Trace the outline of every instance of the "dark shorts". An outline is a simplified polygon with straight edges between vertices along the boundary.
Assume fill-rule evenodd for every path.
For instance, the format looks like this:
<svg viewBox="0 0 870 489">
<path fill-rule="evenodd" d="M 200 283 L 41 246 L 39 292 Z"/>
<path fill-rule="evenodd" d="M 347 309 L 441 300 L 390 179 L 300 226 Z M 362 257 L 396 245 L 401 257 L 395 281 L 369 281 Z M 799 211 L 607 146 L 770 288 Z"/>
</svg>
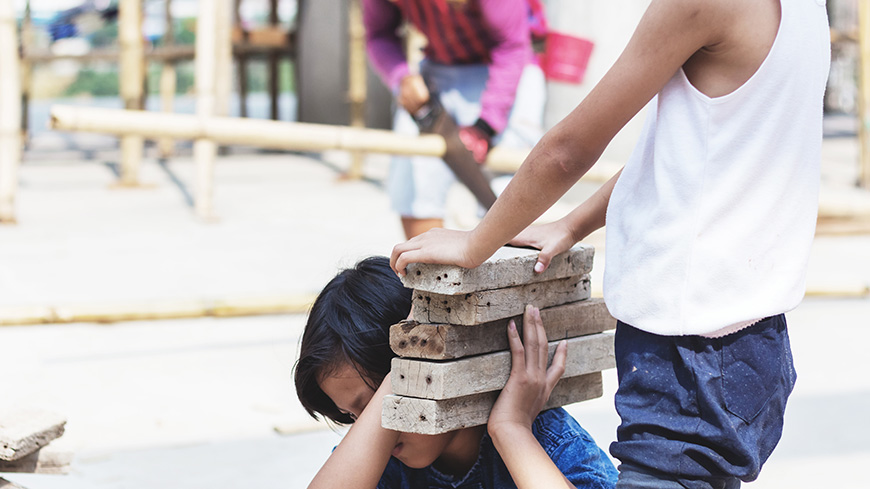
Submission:
<svg viewBox="0 0 870 489">
<path fill-rule="evenodd" d="M 644 332 L 621 322 L 617 324 L 615 347 L 619 387 L 614 401 L 622 422 L 617 431 L 617 441 L 610 446 L 611 454 L 622 462 L 619 488 L 670 487 L 652 484 L 646 485 L 631 483 L 638 475 L 672 481 L 679 487 L 698 489 L 739 487 L 739 481 L 753 481 L 781 437 L 785 405 L 796 379 L 784 314 L 765 319 L 752 326 L 721 338 L 712 339 L 699 336 L 662 336 Z"/>
</svg>

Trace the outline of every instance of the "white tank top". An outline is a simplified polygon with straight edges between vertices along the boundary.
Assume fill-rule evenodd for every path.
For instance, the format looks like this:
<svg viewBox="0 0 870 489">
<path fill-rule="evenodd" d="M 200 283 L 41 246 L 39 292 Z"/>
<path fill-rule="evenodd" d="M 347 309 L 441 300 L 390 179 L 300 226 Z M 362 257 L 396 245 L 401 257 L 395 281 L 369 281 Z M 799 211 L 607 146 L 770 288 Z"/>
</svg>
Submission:
<svg viewBox="0 0 870 489">
<path fill-rule="evenodd" d="M 604 294 L 608 308 L 615 318 L 651 333 L 666 335 L 708 334 L 795 308 L 805 292 L 805 273 L 817 215 L 821 151 L 823 98 L 830 62 L 830 37 L 824 0 L 781 0 L 781 24 L 769 54 L 754 75 L 733 93 L 712 99 L 694 88 L 681 68 L 652 101 L 641 137 L 613 191 L 607 213 Z"/>
</svg>

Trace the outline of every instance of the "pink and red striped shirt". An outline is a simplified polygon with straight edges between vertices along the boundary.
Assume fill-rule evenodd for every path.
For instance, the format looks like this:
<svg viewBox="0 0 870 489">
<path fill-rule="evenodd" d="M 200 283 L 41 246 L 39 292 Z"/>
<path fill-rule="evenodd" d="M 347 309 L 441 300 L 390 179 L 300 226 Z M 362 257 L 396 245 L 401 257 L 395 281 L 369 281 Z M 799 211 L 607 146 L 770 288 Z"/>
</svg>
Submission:
<svg viewBox="0 0 870 489">
<path fill-rule="evenodd" d="M 484 63 L 489 65 L 489 76 L 481 101 L 481 118 L 497 132 L 503 131 L 506 126 L 523 68 L 534 59 L 530 40 L 528 0 L 363 0 L 363 13 L 369 57 L 387 85 L 395 91 L 409 70 L 398 32 L 405 18 L 412 23 L 428 40 L 425 54 L 428 59 L 439 64 L 451 65 Z"/>
</svg>

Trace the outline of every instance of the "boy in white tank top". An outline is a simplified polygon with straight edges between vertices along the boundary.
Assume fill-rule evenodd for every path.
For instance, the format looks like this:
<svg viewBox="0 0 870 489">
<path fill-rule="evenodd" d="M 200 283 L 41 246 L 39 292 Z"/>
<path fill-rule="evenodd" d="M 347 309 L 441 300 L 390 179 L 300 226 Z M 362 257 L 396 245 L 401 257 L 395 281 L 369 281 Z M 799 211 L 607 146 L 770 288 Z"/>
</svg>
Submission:
<svg viewBox="0 0 870 489">
<path fill-rule="evenodd" d="M 475 230 L 466 232 L 437 229 L 393 248 L 392 268 L 402 275 L 408 262 L 433 262 L 475 267 L 505 243 L 541 248 L 536 272 L 545 270 L 551 258 L 607 223 L 605 301 L 618 322 L 615 342 L 619 385 L 615 403 L 622 420 L 610 452 L 621 461 L 618 488 L 734 488 L 755 479 L 780 437 L 785 404 L 796 380 L 783 313 L 795 308 L 803 296 L 805 271 L 817 213 L 823 95 L 831 57 L 825 0 L 653 0 L 624 52 L 588 97 L 540 141 L 503 194 Z M 526 229 L 594 164 L 615 134 L 651 100 L 649 114 L 638 146 L 624 168 L 588 200 L 558 222 Z M 516 423 L 499 428 L 524 433 L 529 428 Z"/>
</svg>

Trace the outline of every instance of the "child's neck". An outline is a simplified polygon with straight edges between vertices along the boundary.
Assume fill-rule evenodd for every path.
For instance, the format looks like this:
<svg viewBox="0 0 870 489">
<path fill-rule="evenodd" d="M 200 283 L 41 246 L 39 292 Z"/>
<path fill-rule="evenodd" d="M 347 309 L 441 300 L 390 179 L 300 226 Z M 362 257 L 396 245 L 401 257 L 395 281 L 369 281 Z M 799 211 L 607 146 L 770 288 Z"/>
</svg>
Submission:
<svg viewBox="0 0 870 489">
<path fill-rule="evenodd" d="M 439 457 L 433 464 L 435 468 L 443 473 L 458 477 L 465 475 L 473 466 L 479 456 L 480 447 L 480 443 L 486 430 L 486 425 L 478 426 L 459 430 Z"/>
</svg>

